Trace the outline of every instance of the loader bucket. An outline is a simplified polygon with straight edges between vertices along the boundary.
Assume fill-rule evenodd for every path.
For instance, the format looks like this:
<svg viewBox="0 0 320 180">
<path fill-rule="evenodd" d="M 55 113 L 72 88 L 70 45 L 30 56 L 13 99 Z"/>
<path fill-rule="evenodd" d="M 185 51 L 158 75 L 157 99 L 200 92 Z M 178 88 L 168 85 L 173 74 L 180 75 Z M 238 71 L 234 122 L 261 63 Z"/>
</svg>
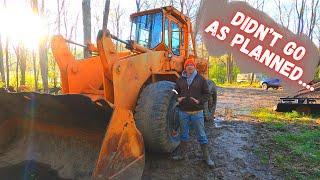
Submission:
<svg viewBox="0 0 320 180">
<path fill-rule="evenodd" d="M 96 168 L 94 174 L 93 179 L 133 179 L 133 180 L 141 178 L 143 172 L 145 160 L 145 156 L 143 140 L 142 136 L 136 127 L 135 124 L 132 112 L 129 110 L 116 107 L 114 110 L 105 138 L 104 138 L 99 157 Z"/>
<path fill-rule="evenodd" d="M 98 157 L 108 124 L 113 110 L 105 104 L 104 107 L 93 102 L 87 97 L 80 95 L 59 95 L 57 96 L 45 94 L 31 93 L 0 93 L 0 179 L 91 179 Z"/>
</svg>

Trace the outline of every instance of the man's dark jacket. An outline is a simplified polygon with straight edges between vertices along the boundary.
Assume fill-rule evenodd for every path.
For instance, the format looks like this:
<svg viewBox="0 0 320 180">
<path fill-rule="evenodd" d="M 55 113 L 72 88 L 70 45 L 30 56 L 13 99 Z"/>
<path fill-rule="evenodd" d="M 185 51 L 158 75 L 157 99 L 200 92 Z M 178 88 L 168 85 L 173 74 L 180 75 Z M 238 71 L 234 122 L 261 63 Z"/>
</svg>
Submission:
<svg viewBox="0 0 320 180">
<path fill-rule="evenodd" d="M 187 78 L 183 76 L 182 76 L 177 80 L 175 90 L 179 93 L 177 97 L 187 97 L 179 103 L 179 108 L 183 111 L 196 111 L 203 110 L 204 108 L 204 104 L 208 99 L 210 95 L 207 82 L 206 79 L 199 74 L 197 73 L 192 82 L 188 87 Z M 190 97 L 192 97 L 198 100 L 200 104 L 196 104 Z"/>
</svg>

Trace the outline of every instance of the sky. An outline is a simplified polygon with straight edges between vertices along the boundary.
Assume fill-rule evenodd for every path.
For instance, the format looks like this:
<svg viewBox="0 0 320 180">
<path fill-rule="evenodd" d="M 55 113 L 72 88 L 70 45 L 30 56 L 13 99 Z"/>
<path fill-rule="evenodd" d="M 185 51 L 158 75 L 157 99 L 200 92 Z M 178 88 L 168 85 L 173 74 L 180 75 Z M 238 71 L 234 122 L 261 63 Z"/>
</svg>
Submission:
<svg viewBox="0 0 320 180">
<path fill-rule="evenodd" d="M 65 0 L 66 2 L 65 6 L 67 7 L 67 15 L 68 19 L 66 20 L 69 27 L 66 29 L 70 30 L 73 25 L 77 24 L 77 38 L 71 36 L 71 39 L 79 42 L 83 42 L 82 37 L 83 36 L 82 29 L 82 5 L 81 0 Z M 121 26 L 125 28 L 122 29 L 122 38 L 128 39 L 130 31 L 130 20 L 129 18 L 130 14 L 136 11 L 135 0 L 111 0 L 110 11 L 110 17 L 113 16 L 113 10 L 119 3 L 123 14 L 121 22 Z M 91 0 L 91 11 L 92 37 L 92 41 L 96 41 L 95 40 L 97 33 L 102 26 L 102 19 L 104 7 L 104 0 Z M 57 15 L 57 0 L 45 0 L 45 7 L 47 16 L 44 21 L 45 21 L 46 27 L 50 26 L 46 30 L 50 35 L 57 34 L 57 25 L 53 23 L 55 23 Z M 14 12 L 24 11 L 30 7 L 28 3 L 30 0 L 7 0 L 7 9 L 10 9 L 10 11 L 16 11 Z M 113 26 L 112 17 L 108 23 L 108 27 L 112 33 L 116 34 Z M 63 23 L 61 35 L 70 34 L 70 32 L 66 33 Z M 0 14 L 4 7 L 4 3 L 0 1 Z M 21 22 L 22 22 L 18 19 L 16 20 Z M 1 31 L 1 25 L 0 27 L 0 33 Z M 42 0 L 37 0 L 40 2 Z M 9 19 L 11 17 L 6 17 Z M 14 23 L 20 23 L 16 22 Z"/>
<path fill-rule="evenodd" d="M 115 30 L 113 21 L 112 17 L 113 17 L 115 7 L 119 4 L 123 15 L 121 19 L 121 33 L 120 38 L 125 39 L 129 39 L 130 27 L 130 20 L 129 18 L 130 14 L 135 12 L 136 10 L 135 0 L 111 0 L 110 14 L 109 17 L 108 29 L 115 35 Z M 81 4 L 82 0 L 65 0 L 67 9 L 67 17 L 66 22 L 69 27 L 67 33 L 63 27 L 61 34 L 66 35 L 66 34 L 70 35 L 70 27 L 77 24 L 76 34 L 71 37 L 66 37 L 72 40 L 79 42 L 83 42 L 82 23 L 82 6 Z M 91 8 L 92 38 L 93 43 L 96 37 L 97 33 L 102 26 L 102 20 L 104 5 L 104 0 L 91 0 Z M 45 19 L 46 27 L 45 31 L 51 35 L 52 35 L 57 33 L 57 25 L 55 24 L 57 11 L 57 0 L 45 0 L 45 6 L 47 18 Z M 8 8 L 12 11 L 22 11 L 29 7 L 30 0 L 6 0 Z M 267 14 L 273 18 L 277 18 L 278 12 L 273 0 L 265 0 L 265 5 L 264 10 Z M 294 0 L 280 0 L 286 6 L 289 2 Z M 254 2 L 258 0 L 247 0 L 251 5 L 255 6 Z M 3 7 L 3 0 L 0 0 L 0 14 Z M 320 23 L 320 19 L 318 19 L 318 24 Z M 291 12 L 294 14 L 297 12 Z M 20 24 L 18 22 L 13 22 L 16 23 Z M 21 24 L 26 24 L 25 22 Z M 15 20 L 19 21 L 19 19 Z M 320 42 L 316 42 L 317 44 Z M 1 33 L 1 26 L 0 31 Z M 42 1 L 38 0 L 40 2 Z"/>
</svg>

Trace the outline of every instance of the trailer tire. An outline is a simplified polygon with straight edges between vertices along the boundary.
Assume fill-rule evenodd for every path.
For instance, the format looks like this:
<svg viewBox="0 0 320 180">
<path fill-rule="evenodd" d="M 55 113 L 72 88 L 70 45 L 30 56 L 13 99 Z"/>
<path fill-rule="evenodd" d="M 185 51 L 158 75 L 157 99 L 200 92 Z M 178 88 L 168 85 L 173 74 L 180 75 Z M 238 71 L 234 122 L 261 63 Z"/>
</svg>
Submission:
<svg viewBox="0 0 320 180">
<path fill-rule="evenodd" d="M 204 115 L 205 121 L 209 121 L 214 119 L 214 115 L 216 110 L 217 98 L 217 91 L 216 84 L 211 80 L 207 80 L 209 92 L 210 92 L 210 96 L 207 102 L 204 103 Z"/>
<path fill-rule="evenodd" d="M 134 116 L 136 123 L 137 128 L 140 130 L 144 139 L 146 150 L 154 152 L 167 153 L 171 152 L 178 146 L 180 142 L 176 135 L 174 138 L 172 135 L 172 131 L 174 128 L 174 121 L 178 119 L 177 115 L 178 110 L 177 105 L 177 98 L 172 90 L 175 86 L 175 83 L 168 81 L 160 81 L 155 83 L 147 85 L 142 91 L 139 96 L 135 110 Z"/>
<path fill-rule="evenodd" d="M 310 107 L 307 106 L 309 105 L 301 105 L 297 107 L 294 109 L 294 110 L 298 112 L 300 114 L 306 115 L 310 115 L 311 113 L 312 112 Z"/>
<path fill-rule="evenodd" d="M 262 83 L 262 89 L 267 90 L 268 90 L 269 87 L 267 83 L 263 82 L 265 83 Z"/>
</svg>

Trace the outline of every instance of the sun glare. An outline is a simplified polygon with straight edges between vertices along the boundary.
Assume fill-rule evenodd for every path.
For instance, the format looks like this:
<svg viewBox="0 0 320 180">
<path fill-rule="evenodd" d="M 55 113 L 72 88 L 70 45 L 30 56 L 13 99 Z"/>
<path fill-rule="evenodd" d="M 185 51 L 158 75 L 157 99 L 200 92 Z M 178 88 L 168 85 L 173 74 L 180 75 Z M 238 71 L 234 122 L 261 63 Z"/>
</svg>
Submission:
<svg viewBox="0 0 320 180">
<path fill-rule="evenodd" d="M 33 49 L 37 49 L 40 40 L 45 37 L 46 33 L 45 23 L 44 19 L 41 18 L 32 12 L 31 9 L 8 9 L 0 8 L 0 32 L 2 36 L 9 38 L 11 44 L 16 46 L 20 43 L 25 47 L 31 50 Z"/>
</svg>

